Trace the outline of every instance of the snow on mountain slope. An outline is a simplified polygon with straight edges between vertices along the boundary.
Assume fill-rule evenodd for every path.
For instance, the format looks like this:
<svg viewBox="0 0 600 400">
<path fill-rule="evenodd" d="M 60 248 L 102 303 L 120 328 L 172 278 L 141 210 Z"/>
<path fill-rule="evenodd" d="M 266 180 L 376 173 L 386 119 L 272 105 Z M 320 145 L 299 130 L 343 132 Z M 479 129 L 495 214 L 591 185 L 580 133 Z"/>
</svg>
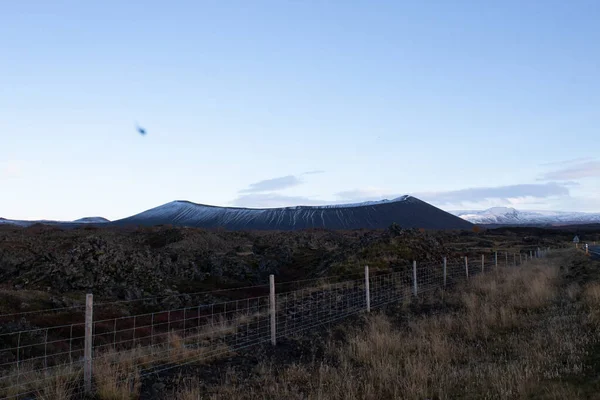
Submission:
<svg viewBox="0 0 600 400">
<path fill-rule="evenodd" d="M 600 223 L 600 214 L 575 212 L 539 211 L 520 211 L 513 208 L 505 207 L 495 207 L 481 211 L 451 211 L 452 214 L 476 224 L 507 224 L 518 225 L 535 224 L 546 225 L 550 224 L 554 225 L 559 224 L 577 224 Z"/>
<path fill-rule="evenodd" d="M 117 225 L 155 225 L 164 224 L 208 228 L 222 227 L 233 230 L 289 230 L 313 228 L 340 229 L 386 228 L 394 222 L 404 227 L 439 229 L 470 229 L 471 224 L 411 196 L 403 196 L 395 199 L 361 203 L 318 206 L 299 206 L 279 208 L 259 209 L 212 206 L 192 203 L 187 201 L 174 201 L 127 218 L 111 223 Z"/>
<path fill-rule="evenodd" d="M 28 226 L 33 224 L 35 222 L 27 221 L 23 221 L 13 220 L 2 218 L 0 218 L 0 225 L 9 225 L 24 226 Z"/>
<path fill-rule="evenodd" d="M 9 225 L 14 225 L 22 227 L 27 227 L 36 224 L 52 225 L 67 226 L 71 225 L 75 226 L 79 226 L 83 224 L 100 224 L 109 223 L 109 220 L 101 217 L 87 217 L 72 221 L 66 221 L 44 220 L 15 220 L 0 218 L 0 224 Z"/>
<path fill-rule="evenodd" d="M 85 217 L 72 221 L 75 223 L 106 223 L 111 222 L 107 219 L 102 217 Z"/>
<path fill-rule="evenodd" d="M 404 196 L 391 200 L 371 201 L 353 204 L 338 204 L 318 206 L 301 206 L 261 209 L 230 207 L 222 207 L 198 204 L 187 201 L 174 201 L 127 218 L 111 222 L 99 217 L 84 218 L 71 222 L 49 221 L 20 221 L 0 219 L 0 223 L 26 227 L 38 223 L 68 228 L 91 224 L 98 226 L 141 226 L 168 225 L 207 228 L 223 228 L 231 230 L 292 230 L 314 228 L 337 229 L 372 229 L 387 228 L 393 223 L 409 228 L 446 229 L 471 229 L 473 224 L 411 196 Z"/>
</svg>

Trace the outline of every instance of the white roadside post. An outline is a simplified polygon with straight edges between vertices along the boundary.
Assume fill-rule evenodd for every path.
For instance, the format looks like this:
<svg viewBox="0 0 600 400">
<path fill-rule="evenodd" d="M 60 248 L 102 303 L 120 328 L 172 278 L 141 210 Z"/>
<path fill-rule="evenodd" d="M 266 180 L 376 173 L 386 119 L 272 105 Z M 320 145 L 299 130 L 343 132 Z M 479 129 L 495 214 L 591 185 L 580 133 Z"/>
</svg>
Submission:
<svg viewBox="0 0 600 400">
<path fill-rule="evenodd" d="M 91 394 L 92 390 L 92 352 L 93 330 L 93 294 L 86 294 L 85 328 L 84 349 L 84 392 L 87 394 Z"/>
<path fill-rule="evenodd" d="M 495 266 L 497 269 L 498 265 L 498 253 L 496 250 L 495 255 Z"/>
<path fill-rule="evenodd" d="M 468 258 L 469 257 L 465 256 L 465 270 L 467 280 L 469 276 L 468 267 Z"/>
<path fill-rule="evenodd" d="M 369 267 L 365 265 L 365 286 L 366 306 L 366 311 L 370 313 L 370 288 L 369 271 Z"/>
<path fill-rule="evenodd" d="M 417 262 L 415 261 L 413 261 L 413 292 L 414 296 L 417 296 L 418 292 L 417 281 Z"/>
<path fill-rule="evenodd" d="M 276 344 L 276 315 L 275 292 L 275 284 L 274 275 L 271 274 L 269 277 L 270 295 L 269 299 L 270 307 L 270 323 L 271 339 L 271 343 L 274 347 Z"/>
</svg>

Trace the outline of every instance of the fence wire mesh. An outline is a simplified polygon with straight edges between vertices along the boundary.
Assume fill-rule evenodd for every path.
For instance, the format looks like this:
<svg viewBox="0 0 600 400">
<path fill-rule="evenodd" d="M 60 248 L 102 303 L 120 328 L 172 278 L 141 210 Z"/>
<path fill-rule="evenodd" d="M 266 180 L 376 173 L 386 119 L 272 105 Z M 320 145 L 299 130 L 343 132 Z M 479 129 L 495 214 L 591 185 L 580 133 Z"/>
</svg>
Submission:
<svg viewBox="0 0 600 400">
<path fill-rule="evenodd" d="M 327 277 L 310 280 L 289 282 L 276 285 L 275 304 L 271 304 L 269 294 L 130 315 L 122 315 L 94 320 L 91 332 L 92 359 L 95 367 L 94 380 L 96 384 L 98 372 L 117 366 L 126 361 L 130 368 L 140 371 L 139 375 L 154 373 L 193 362 L 233 352 L 275 339 L 291 336 L 366 311 L 368 295 L 371 309 L 392 303 L 409 301 L 414 296 L 455 285 L 480 274 L 492 273 L 500 268 L 516 267 L 522 265 L 537 254 L 514 254 L 502 253 L 453 260 L 442 263 L 420 263 L 399 268 L 394 272 L 374 273 L 368 277 L 369 287 L 367 292 L 365 274 L 356 274 L 345 280 L 341 277 Z M 82 392 L 86 337 L 85 330 L 85 309 L 68 310 L 69 318 L 79 322 L 52 326 L 18 329 L 28 325 L 25 315 L 9 314 L 0 317 L 0 397 L 9 399 L 32 398 L 52 398 L 46 393 L 52 393 L 61 382 L 70 381 L 71 394 Z M 271 320 L 271 312 L 275 312 L 275 338 L 273 338 Z M 127 371 L 121 371 L 121 381 L 130 379 Z M 53 321 L 57 314 L 47 314 L 47 321 Z M 545 255 L 548 250 L 537 251 L 538 258 Z M 44 318 L 37 318 L 37 324 L 43 324 Z M 112 305 L 104 302 L 101 306 Z"/>
</svg>

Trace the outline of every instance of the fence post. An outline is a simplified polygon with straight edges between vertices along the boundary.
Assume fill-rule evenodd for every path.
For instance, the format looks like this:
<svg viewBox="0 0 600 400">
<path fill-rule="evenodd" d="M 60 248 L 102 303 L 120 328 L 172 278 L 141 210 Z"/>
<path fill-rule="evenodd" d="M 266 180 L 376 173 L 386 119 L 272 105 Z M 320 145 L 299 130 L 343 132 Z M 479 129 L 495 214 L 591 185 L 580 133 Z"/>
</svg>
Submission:
<svg viewBox="0 0 600 400">
<path fill-rule="evenodd" d="M 482 254 L 481 261 L 482 259 L 481 268 L 481 272 L 484 273 L 485 261 L 485 255 Z"/>
<path fill-rule="evenodd" d="M 508 252 L 505 252 L 505 266 L 508 267 Z"/>
<path fill-rule="evenodd" d="M 443 283 L 444 287 L 446 286 L 447 278 L 447 259 L 445 256 L 443 259 Z"/>
<path fill-rule="evenodd" d="M 413 292 L 414 296 L 417 296 L 418 292 L 417 279 L 417 262 L 415 261 L 413 261 Z"/>
<path fill-rule="evenodd" d="M 498 265 L 498 253 L 496 250 L 495 255 L 495 266 L 497 269 Z"/>
<path fill-rule="evenodd" d="M 533 251 L 530 250 L 529 255 L 529 259 L 532 260 L 533 258 Z"/>
<path fill-rule="evenodd" d="M 275 292 L 275 283 L 274 276 L 272 273 L 269 277 L 270 291 L 270 318 L 271 342 L 274 347 L 276 344 L 276 315 Z"/>
<path fill-rule="evenodd" d="M 365 286 L 366 304 L 366 308 L 367 312 L 370 312 L 370 290 L 369 271 L 369 267 L 365 265 Z"/>
<path fill-rule="evenodd" d="M 589 254 L 588 244 L 586 243 L 585 247 L 585 251 L 586 255 L 590 255 Z"/>
<path fill-rule="evenodd" d="M 468 269 L 468 258 L 469 257 L 465 256 L 465 268 L 466 276 L 467 280 L 469 276 Z"/>
<path fill-rule="evenodd" d="M 85 328 L 84 351 L 84 390 L 86 394 L 91 394 L 92 390 L 92 351 L 93 329 L 93 294 L 86 294 Z"/>
<path fill-rule="evenodd" d="M 520 256 L 519 261 L 519 265 L 522 265 L 523 263 L 522 258 L 522 254 L 520 251 L 519 256 Z"/>
</svg>

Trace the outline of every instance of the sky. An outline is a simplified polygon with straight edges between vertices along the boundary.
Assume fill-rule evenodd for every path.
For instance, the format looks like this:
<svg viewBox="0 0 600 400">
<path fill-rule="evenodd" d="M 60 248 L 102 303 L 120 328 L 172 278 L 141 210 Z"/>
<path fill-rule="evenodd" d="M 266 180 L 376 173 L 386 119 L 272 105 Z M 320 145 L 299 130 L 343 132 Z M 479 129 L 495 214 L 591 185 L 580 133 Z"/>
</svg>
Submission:
<svg viewBox="0 0 600 400">
<path fill-rule="evenodd" d="M 503 205 L 524 209 L 600 212 L 600 23 L 599 1 L 365 1 L 309 0 L 237 1 L 23 1 L 2 3 L 0 15 L 0 214 L 1 218 L 71 220 L 91 215 L 119 219 L 174 200 L 225 206 L 266 207 L 353 202 L 412 195 L 446 210 L 477 209 Z M 136 123 L 148 132 L 144 136 L 137 132 Z"/>
</svg>

